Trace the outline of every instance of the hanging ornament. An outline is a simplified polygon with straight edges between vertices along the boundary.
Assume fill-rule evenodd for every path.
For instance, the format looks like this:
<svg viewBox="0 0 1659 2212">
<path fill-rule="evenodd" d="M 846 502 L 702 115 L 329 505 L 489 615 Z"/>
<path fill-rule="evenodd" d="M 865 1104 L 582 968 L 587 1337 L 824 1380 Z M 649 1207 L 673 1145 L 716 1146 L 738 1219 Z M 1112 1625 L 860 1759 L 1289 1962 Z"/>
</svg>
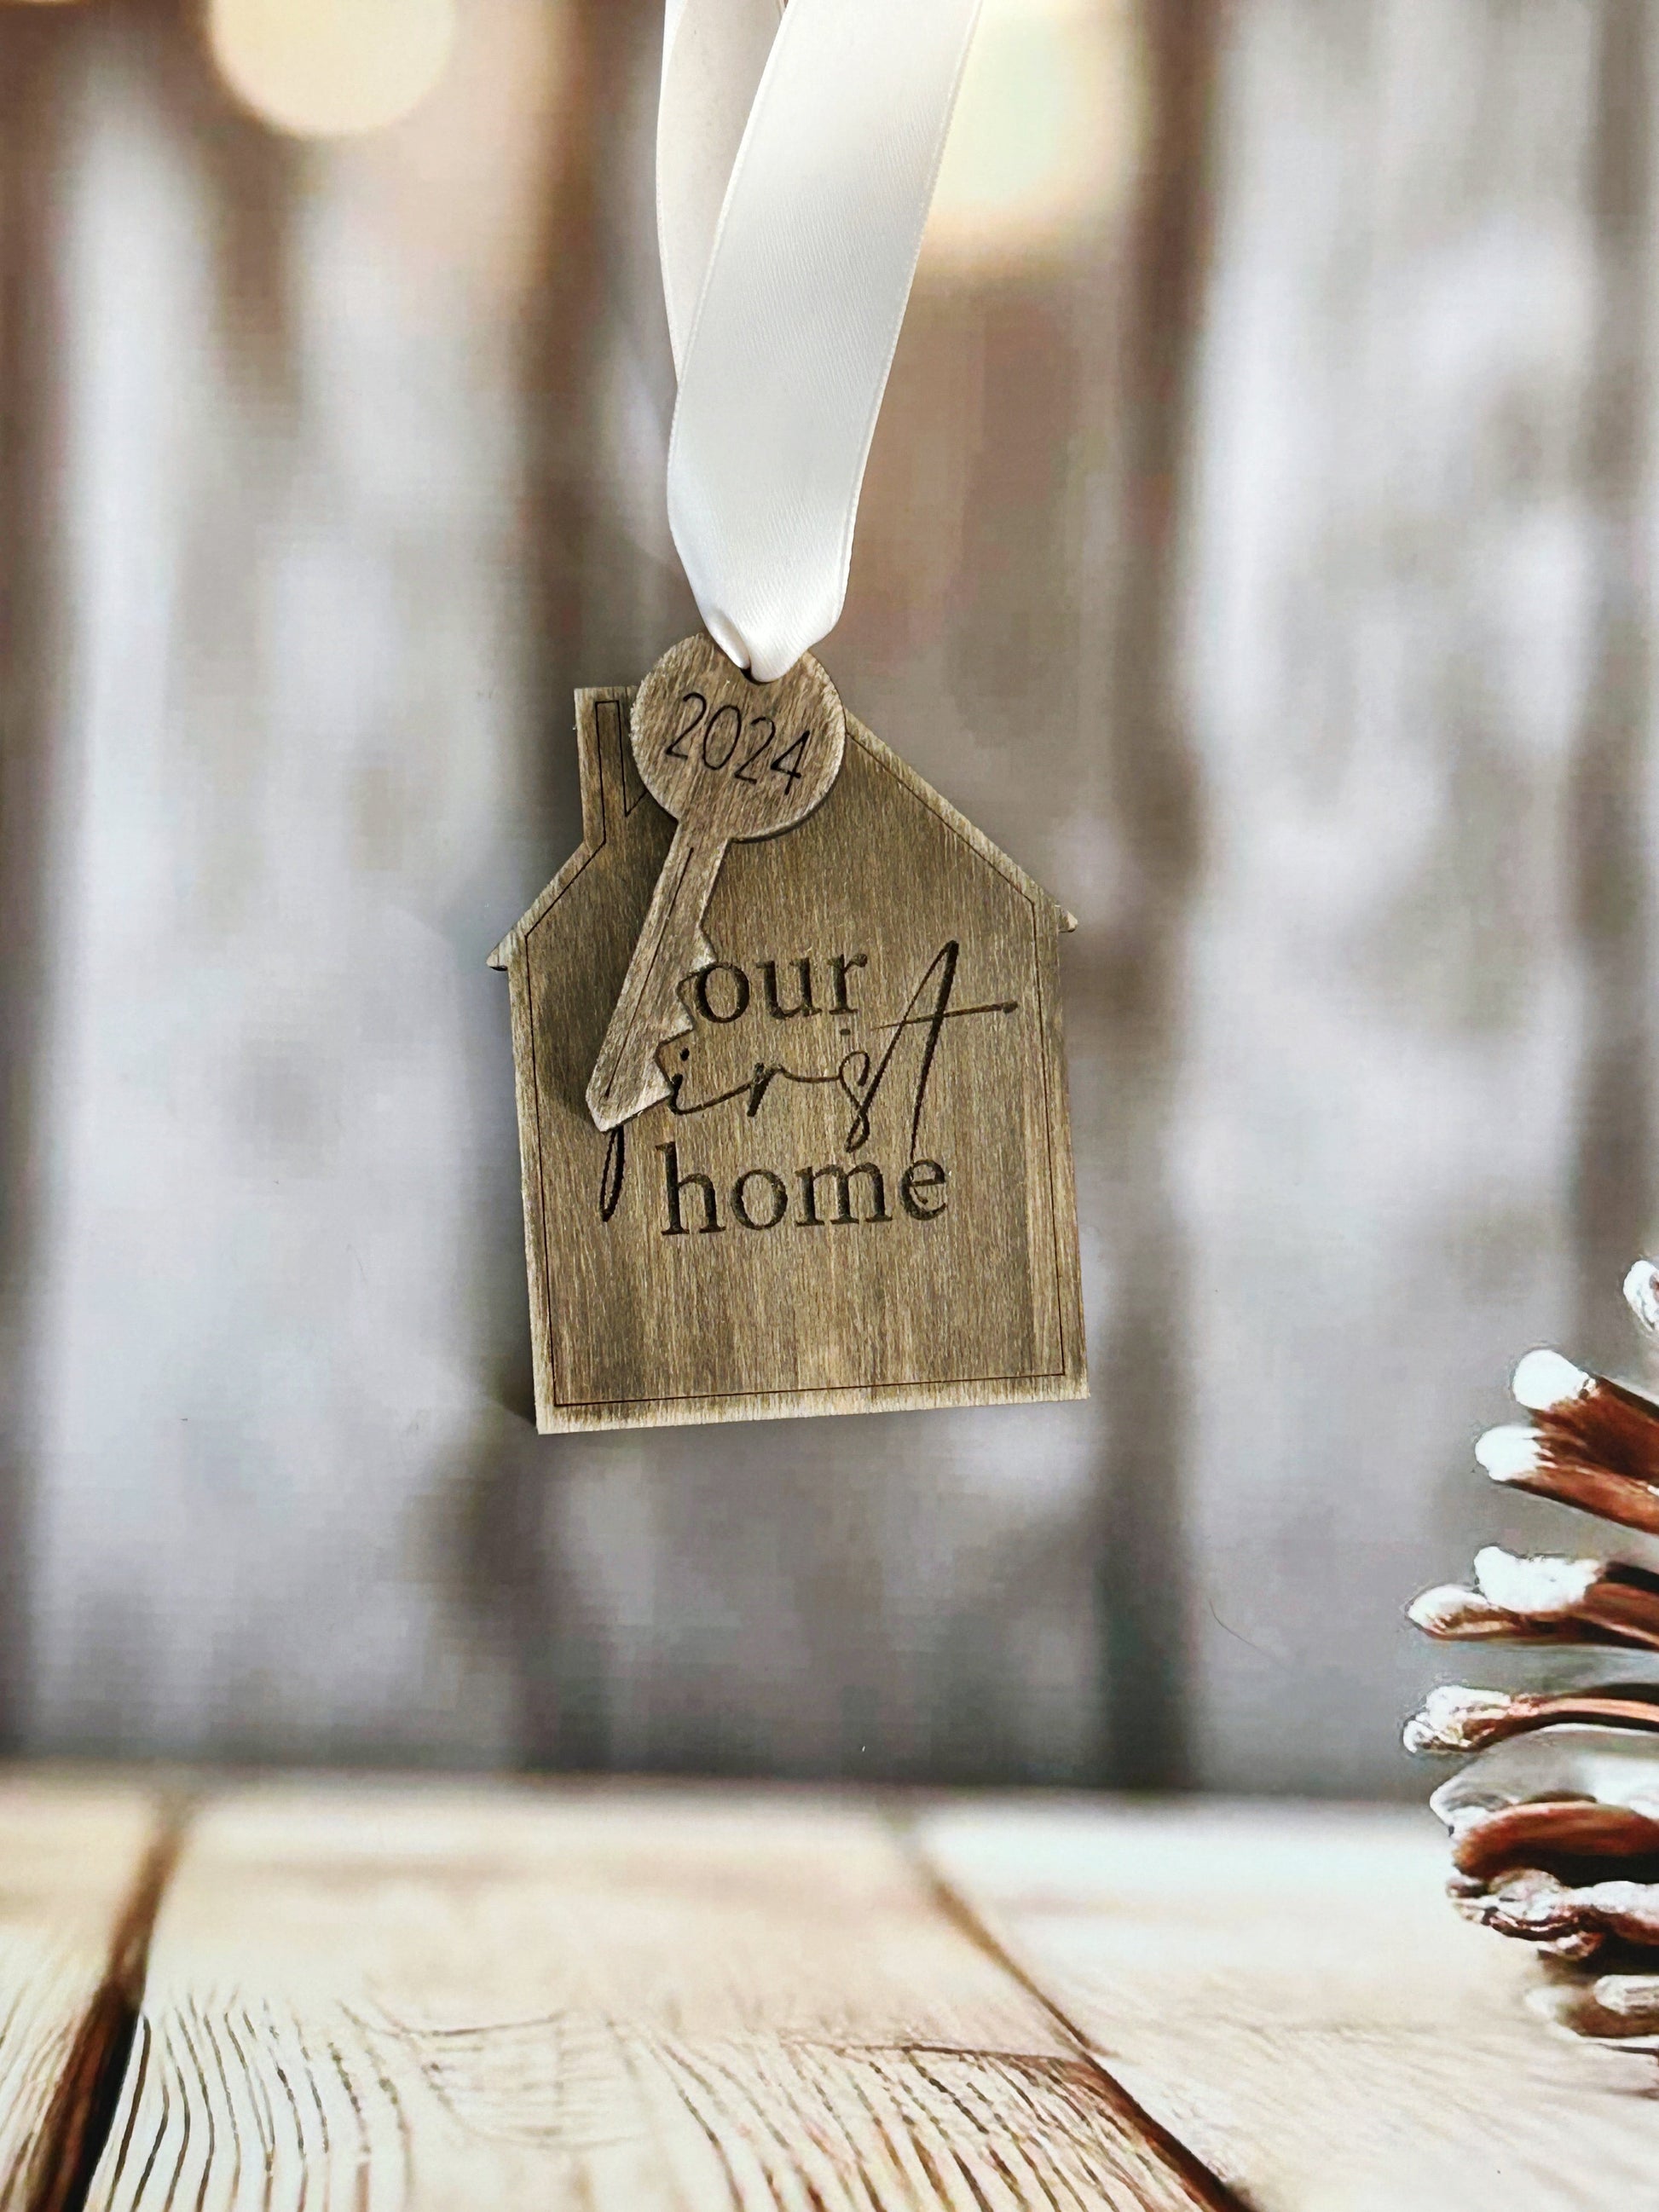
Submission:
<svg viewBox="0 0 1659 2212">
<path fill-rule="evenodd" d="M 659 248 L 678 391 L 668 464 L 669 522 L 707 631 L 672 646 L 639 685 L 580 691 L 576 715 L 584 842 L 491 957 L 511 982 L 538 1427 L 546 1431 L 735 1418 L 1079 1397 L 1085 1393 L 1078 1243 L 1057 976 L 1063 909 L 849 712 L 811 650 L 841 614 L 860 490 L 979 0 L 794 0 L 780 23 L 775 0 L 667 0 L 657 153 Z"/>
<path fill-rule="evenodd" d="M 1659 1650 L 1659 1574 L 1639 1564 L 1595 1557 L 1516 1557 L 1493 1547 L 1477 1555 L 1473 1586 L 1431 1589 L 1410 1607 L 1412 1621 L 1437 1639 L 1571 1648 L 1621 1656 L 1619 1676 L 1539 1693 L 1447 1686 L 1432 1691 L 1404 1735 L 1413 1753 L 1478 1755 L 1431 1800 L 1452 1837 L 1451 1897 L 1467 1916 L 1496 1932 L 1531 1943 L 1563 1969 L 1538 1994 L 1541 2010 L 1585 2033 L 1659 2040 L 1659 1684 L 1623 1675 L 1629 1659 Z M 1659 1406 L 1638 1391 L 1582 1370 L 1553 1351 L 1534 1351 L 1519 1364 L 1512 1388 L 1528 1420 L 1488 1431 L 1475 1449 L 1492 1480 L 1573 1507 L 1644 1536 L 1659 1535 Z M 1659 1343 L 1659 1270 L 1643 1261 L 1626 1277 L 1626 1297 L 1645 1334 Z M 1563 1970 L 1591 1960 L 1589 1974 Z"/>
</svg>

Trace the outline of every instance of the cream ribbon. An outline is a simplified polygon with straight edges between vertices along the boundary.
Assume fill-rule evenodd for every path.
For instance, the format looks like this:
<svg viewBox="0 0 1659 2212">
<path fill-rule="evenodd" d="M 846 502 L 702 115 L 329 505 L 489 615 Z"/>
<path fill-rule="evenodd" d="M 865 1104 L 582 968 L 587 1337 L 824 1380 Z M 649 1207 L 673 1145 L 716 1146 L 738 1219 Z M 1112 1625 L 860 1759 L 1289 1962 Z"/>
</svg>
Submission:
<svg viewBox="0 0 1659 2212">
<path fill-rule="evenodd" d="M 860 491 L 980 0 L 792 0 L 780 21 L 779 0 L 667 0 L 657 141 L 658 228 L 664 290 L 679 386 L 667 469 L 668 516 L 675 543 L 708 631 L 733 659 L 765 682 L 781 675 L 836 624 L 844 602 Z"/>
</svg>

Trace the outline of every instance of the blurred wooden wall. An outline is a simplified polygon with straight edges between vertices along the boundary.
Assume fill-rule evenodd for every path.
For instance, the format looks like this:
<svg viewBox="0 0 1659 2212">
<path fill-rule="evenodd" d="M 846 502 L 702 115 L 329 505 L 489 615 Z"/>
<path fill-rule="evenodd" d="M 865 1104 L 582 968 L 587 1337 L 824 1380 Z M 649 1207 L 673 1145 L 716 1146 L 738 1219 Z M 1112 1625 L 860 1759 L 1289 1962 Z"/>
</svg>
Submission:
<svg viewBox="0 0 1659 2212">
<path fill-rule="evenodd" d="M 848 702 L 1083 918 L 1065 966 L 1094 1395 L 1088 1406 L 547 1441 L 532 1434 L 505 993 L 483 957 L 576 840 L 571 687 L 633 678 L 693 617 L 660 514 L 671 383 L 651 244 L 656 0 L 471 0 L 449 76 L 409 121 L 349 144 L 283 139 L 227 100 L 189 12 L 156 0 L 0 8 L 0 1023 L 1 1726 L 14 1747 L 1351 1790 L 1413 1789 L 1396 1725 L 1436 1667 L 1401 1623 L 1407 1598 L 1505 1534 L 1570 1549 L 1575 1531 L 1476 1480 L 1468 1445 L 1534 1340 L 1620 1360 L 1617 1282 L 1654 1220 L 1650 15 L 1641 0 L 1084 0 L 1100 110 L 1098 173 L 1064 223 L 939 233 L 924 263 L 872 460 L 847 616 L 825 652 Z"/>
</svg>

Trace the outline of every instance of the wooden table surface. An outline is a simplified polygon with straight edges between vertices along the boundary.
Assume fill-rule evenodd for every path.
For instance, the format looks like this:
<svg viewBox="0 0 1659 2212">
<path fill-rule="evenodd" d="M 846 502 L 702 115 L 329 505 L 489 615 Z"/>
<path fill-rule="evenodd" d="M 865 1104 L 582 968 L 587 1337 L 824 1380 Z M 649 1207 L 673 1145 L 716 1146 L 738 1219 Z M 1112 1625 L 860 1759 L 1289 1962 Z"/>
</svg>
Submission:
<svg viewBox="0 0 1659 2212">
<path fill-rule="evenodd" d="M 788 2212 L 1259 2206 L 1265 2212 L 1475 2212 L 1659 2205 L 1659 2064 L 1647 2055 L 1572 2042 L 1528 2009 L 1539 1970 L 1515 1948 L 1461 1923 L 1441 1895 L 1444 1845 L 1428 1815 L 1401 1810 L 1127 1806 L 1103 1799 L 896 1797 L 708 1786 L 256 1779 L 170 1799 L 143 1779 L 21 1771 L 0 1780 L 0 2212 L 246 2208 L 584 2208 L 590 2212 L 787 2208 Z"/>
</svg>

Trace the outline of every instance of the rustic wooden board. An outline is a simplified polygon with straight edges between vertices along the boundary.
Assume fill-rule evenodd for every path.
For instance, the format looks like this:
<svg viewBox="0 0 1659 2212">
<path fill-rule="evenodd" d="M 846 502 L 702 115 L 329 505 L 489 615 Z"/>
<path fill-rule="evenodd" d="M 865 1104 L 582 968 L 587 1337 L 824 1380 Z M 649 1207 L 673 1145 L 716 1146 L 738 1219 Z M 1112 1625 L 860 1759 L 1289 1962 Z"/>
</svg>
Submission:
<svg viewBox="0 0 1659 2212">
<path fill-rule="evenodd" d="M 935 1814 L 921 1830 L 927 1858 L 1142 2106 L 1261 2212 L 1591 2212 L 1648 2201 L 1659 2163 L 1659 2069 L 1651 2057 L 1577 2044 L 1542 2024 L 1526 2004 L 1540 1972 L 1530 1954 L 1460 1922 L 1443 1897 L 1444 1838 L 1425 1813 L 1212 1806 L 1161 1810 L 1002 1807 Z"/>
<path fill-rule="evenodd" d="M 1181 2212 L 1586 2212 L 1644 2202 L 1653 2171 L 1659 2069 L 1651 2056 L 1577 2043 L 1528 2005 L 1543 1984 L 1531 1956 L 1460 1923 L 1440 1893 L 1444 1844 L 1416 1815 L 1352 1809 L 968 1801 L 918 1810 L 772 1790 L 270 1784 L 240 1788 L 202 1806 L 175 1865 L 165 1820 L 141 1790 L 22 1776 L 0 1784 L 0 2206 L 7 2212 L 246 2205 L 697 2207 Z M 88 2194 L 76 2160 L 86 2142 L 103 2149 Z"/>
<path fill-rule="evenodd" d="M 200 1816 L 157 1923 L 134 2067 L 89 2201 L 95 2212 L 186 2206 L 208 2212 L 247 2204 L 527 2208 L 787 2208 L 1164 2212 L 1225 2203 L 1197 2170 L 1149 2138 L 1096 2063 L 941 1905 L 877 1814 L 818 1798 L 694 1790 L 268 1786 L 237 1791 Z"/>
<path fill-rule="evenodd" d="M 629 737 L 629 690 L 578 694 L 584 843 L 491 957 L 510 975 L 539 1428 L 553 1431 L 1077 1397 L 1086 1389 L 1058 967 L 1064 910 L 860 724 L 848 717 L 845 757 L 826 799 L 787 834 L 731 845 L 707 908 L 705 957 L 679 988 L 693 1027 L 659 1054 L 672 1091 L 607 1134 L 594 1127 L 588 1088 L 675 827 L 642 784 Z"/>
<path fill-rule="evenodd" d="M 1176 1148 L 1181 1219 L 1199 1264 L 1188 1315 L 1182 1489 L 1193 1782 L 1215 1790 L 1421 1794 L 1395 1738 L 1434 1669 L 1400 1622 L 1401 1593 L 1462 1571 L 1475 1545 L 1565 1530 L 1469 1475 L 1472 1436 L 1500 1412 L 1513 1361 L 1535 1342 L 1625 1352 L 1617 1284 L 1643 1233 L 1644 1184 L 1585 1081 L 1591 951 L 1578 937 L 1578 871 L 1600 878 L 1596 851 L 1581 852 L 1574 790 L 1587 717 L 1620 678 L 1597 638 L 1605 564 L 1627 561 L 1595 454 L 1607 267 L 1596 181 L 1613 146 L 1601 82 L 1609 31 L 1652 11 L 1540 0 L 1260 0 L 1222 12 L 1225 36 L 1212 188 L 1216 231 L 1202 343 L 1183 620 L 1184 668 L 1205 837 L 1192 916 Z M 1601 1259 L 1599 1329 L 1574 1334 L 1583 1148 L 1595 1184 L 1622 1182 L 1627 1247 Z M 1620 696 L 1621 727 L 1644 727 L 1647 709 Z"/>
<path fill-rule="evenodd" d="M 155 1799 L 143 1790 L 112 1784 L 19 1775 L 0 1779 L 0 2207 L 6 2212 L 32 2212 L 46 2201 L 44 2166 L 71 2166 L 99 2054 L 106 2045 L 105 2017 L 137 2000 L 134 1960 L 141 1953 L 148 1909 L 146 1872 L 161 1828 Z"/>
</svg>

